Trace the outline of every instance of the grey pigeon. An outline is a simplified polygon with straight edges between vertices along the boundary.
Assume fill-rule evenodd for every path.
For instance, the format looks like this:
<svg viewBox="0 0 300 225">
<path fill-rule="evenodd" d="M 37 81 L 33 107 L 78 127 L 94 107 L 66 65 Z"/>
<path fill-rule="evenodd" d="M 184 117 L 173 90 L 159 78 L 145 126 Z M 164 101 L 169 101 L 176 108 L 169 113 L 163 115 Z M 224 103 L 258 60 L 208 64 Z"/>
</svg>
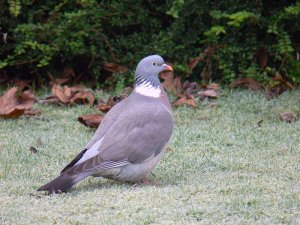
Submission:
<svg viewBox="0 0 300 225">
<path fill-rule="evenodd" d="M 151 55 L 141 60 L 136 68 L 135 77 L 135 86 L 133 92 L 125 99 L 116 105 L 108 112 L 95 133 L 84 149 L 62 170 L 60 176 L 39 188 L 38 191 L 47 191 L 51 193 L 64 192 L 83 179 L 89 176 L 99 176 L 111 179 L 128 182 L 141 182 L 159 162 L 163 155 L 173 130 L 173 120 L 171 107 L 166 93 L 159 80 L 159 73 L 166 71 L 171 71 L 172 67 L 166 64 L 161 56 L 157 55 Z"/>
</svg>

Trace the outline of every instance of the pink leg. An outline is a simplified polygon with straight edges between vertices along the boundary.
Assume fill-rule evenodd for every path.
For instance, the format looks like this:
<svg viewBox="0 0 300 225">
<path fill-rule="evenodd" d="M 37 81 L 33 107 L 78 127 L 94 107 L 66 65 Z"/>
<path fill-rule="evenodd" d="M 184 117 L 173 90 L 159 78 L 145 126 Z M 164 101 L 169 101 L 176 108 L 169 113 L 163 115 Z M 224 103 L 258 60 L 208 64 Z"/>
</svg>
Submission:
<svg viewBox="0 0 300 225">
<path fill-rule="evenodd" d="M 143 178 L 141 181 L 142 184 L 152 186 L 160 186 L 160 184 L 151 180 L 147 178 Z"/>
</svg>

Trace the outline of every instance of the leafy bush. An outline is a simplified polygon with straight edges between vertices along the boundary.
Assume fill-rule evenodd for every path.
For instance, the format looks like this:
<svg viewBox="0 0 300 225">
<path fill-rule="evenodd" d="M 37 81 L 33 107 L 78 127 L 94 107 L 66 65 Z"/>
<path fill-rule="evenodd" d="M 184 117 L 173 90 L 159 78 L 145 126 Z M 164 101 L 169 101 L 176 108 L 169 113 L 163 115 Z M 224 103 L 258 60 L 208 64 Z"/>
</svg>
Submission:
<svg viewBox="0 0 300 225">
<path fill-rule="evenodd" d="M 134 1 L 130 0 L 105 2 L 107 1 L 84 0 L 45 1 L 11 0 L 0 2 L 1 34 L 3 39 L 0 43 L 0 69 L 5 70 L 9 76 L 24 78 L 46 79 L 49 73 L 57 77 L 66 68 L 73 68 L 77 74 L 81 74 L 102 81 L 106 79 L 103 69 L 103 61 L 112 62 L 127 66 L 133 69 L 139 59 L 147 55 L 156 53 L 160 54 L 173 63 L 177 74 L 185 75 L 192 74 L 189 79 L 201 79 L 206 82 L 211 79 L 221 79 L 227 83 L 240 76 L 253 77 L 265 83 L 277 71 L 295 83 L 300 84 L 300 63 L 299 59 L 300 31 L 300 3 L 286 0 L 274 1 L 267 0 L 261 1 L 244 1 L 240 0 L 216 1 L 202 0 L 198 1 L 188 0 L 158 1 Z M 119 79 L 113 79 L 120 86 L 132 81 L 132 71 L 129 70 L 126 74 L 118 75 Z M 193 71 L 187 66 L 188 60 L 198 56 L 202 58 Z"/>
</svg>

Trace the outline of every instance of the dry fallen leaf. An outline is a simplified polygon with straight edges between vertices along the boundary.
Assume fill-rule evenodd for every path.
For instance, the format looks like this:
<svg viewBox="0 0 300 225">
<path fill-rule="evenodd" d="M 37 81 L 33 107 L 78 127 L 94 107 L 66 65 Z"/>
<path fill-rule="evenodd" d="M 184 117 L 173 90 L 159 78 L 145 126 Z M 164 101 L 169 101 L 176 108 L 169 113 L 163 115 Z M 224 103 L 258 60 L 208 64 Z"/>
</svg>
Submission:
<svg viewBox="0 0 300 225">
<path fill-rule="evenodd" d="M 174 74 L 171 72 L 165 72 L 160 74 L 161 79 L 163 79 L 164 80 L 162 84 L 163 84 L 164 88 L 169 92 L 175 92 L 175 91 Z"/>
<path fill-rule="evenodd" d="M 198 107 L 194 98 L 188 98 L 184 96 L 182 97 L 181 97 L 174 102 L 173 105 L 177 107 L 182 105 L 185 104 L 193 107 L 196 108 Z"/>
<path fill-rule="evenodd" d="M 39 99 L 39 103 L 44 104 L 52 104 L 59 105 L 63 105 L 56 96 L 49 96 L 44 99 L 40 100 Z"/>
<path fill-rule="evenodd" d="M 97 105 L 96 108 L 101 111 L 105 113 L 109 111 L 112 107 L 112 105 L 108 105 L 104 103 Z"/>
<path fill-rule="evenodd" d="M 103 119 L 104 117 L 103 115 L 95 114 L 87 114 L 89 115 L 85 115 L 78 117 L 78 121 L 84 125 L 88 127 L 97 128 Z"/>
<path fill-rule="evenodd" d="M 64 104 L 70 103 L 69 102 L 69 97 L 65 94 L 68 94 L 64 92 L 66 92 L 66 88 L 65 90 L 61 85 L 55 84 L 54 85 L 52 89 L 52 92 L 54 96 L 56 96 L 59 100 L 61 102 Z"/>
<path fill-rule="evenodd" d="M 242 77 L 240 78 L 239 78 L 231 83 L 230 86 L 231 88 L 242 87 L 246 87 L 254 91 L 257 91 L 262 89 L 262 88 L 259 82 L 258 82 L 253 78 L 246 77 Z"/>
<path fill-rule="evenodd" d="M 111 95 L 109 98 L 106 103 L 103 100 L 95 107 L 99 110 L 105 113 L 107 112 L 115 105 L 126 98 L 127 98 L 127 95 L 125 94 L 121 94 L 123 95 L 112 97 Z"/>
<path fill-rule="evenodd" d="M 63 105 L 71 104 L 75 103 L 88 104 L 91 106 L 93 106 L 95 99 L 93 93 L 87 90 L 82 86 L 78 85 L 70 87 L 66 85 L 62 87 L 62 86 L 58 84 L 54 84 L 52 91 L 53 95 L 48 97 L 43 100 L 40 101 L 40 103 L 46 103 L 65 104 Z"/>
<path fill-rule="evenodd" d="M 36 99 L 33 93 L 29 90 L 27 90 L 23 92 L 16 87 L 13 87 L 4 93 L 4 95 L 0 97 L 0 117 L 9 118 L 16 118 L 24 114 L 25 111 L 31 109 Z"/>
<path fill-rule="evenodd" d="M 183 90 L 182 84 L 181 82 L 181 78 L 182 77 L 178 76 L 174 78 L 174 76 L 173 72 L 163 72 L 165 73 L 161 73 L 160 76 L 164 81 L 163 83 L 162 83 L 164 87 L 168 92 L 175 93 L 182 92 Z"/>
<path fill-rule="evenodd" d="M 114 104 L 113 98 L 111 95 L 105 104 L 105 102 L 100 102 L 96 107 L 97 109 L 105 113 L 109 111 L 113 106 Z"/>
<path fill-rule="evenodd" d="M 95 100 L 95 99 L 94 95 L 90 92 L 86 91 L 81 91 L 83 92 L 78 92 L 70 99 L 70 103 L 79 103 L 84 104 L 88 103 L 91 106 L 93 106 L 93 104 Z"/>
</svg>

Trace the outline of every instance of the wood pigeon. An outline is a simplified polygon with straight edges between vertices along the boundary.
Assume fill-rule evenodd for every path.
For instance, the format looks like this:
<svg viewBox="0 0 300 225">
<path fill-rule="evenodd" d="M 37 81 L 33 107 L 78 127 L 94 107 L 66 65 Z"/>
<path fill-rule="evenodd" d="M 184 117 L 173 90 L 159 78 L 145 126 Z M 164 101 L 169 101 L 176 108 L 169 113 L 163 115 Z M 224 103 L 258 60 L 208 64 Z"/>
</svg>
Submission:
<svg viewBox="0 0 300 225">
<path fill-rule="evenodd" d="M 135 84 L 133 92 L 125 99 L 116 105 L 108 112 L 95 133 L 84 149 L 62 170 L 60 176 L 39 188 L 38 191 L 47 191 L 51 193 L 56 193 L 65 191 L 83 179 L 89 176 L 99 176 L 111 179 L 128 182 L 141 182 L 159 162 L 163 155 L 173 130 L 173 121 L 172 112 L 168 97 L 161 84 L 158 75 L 164 71 L 173 71 L 172 67 L 166 64 L 161 56 L 157 55 L 151 55 L 141 60 L 138 64 L 135 73 Z"/>
</svg>

